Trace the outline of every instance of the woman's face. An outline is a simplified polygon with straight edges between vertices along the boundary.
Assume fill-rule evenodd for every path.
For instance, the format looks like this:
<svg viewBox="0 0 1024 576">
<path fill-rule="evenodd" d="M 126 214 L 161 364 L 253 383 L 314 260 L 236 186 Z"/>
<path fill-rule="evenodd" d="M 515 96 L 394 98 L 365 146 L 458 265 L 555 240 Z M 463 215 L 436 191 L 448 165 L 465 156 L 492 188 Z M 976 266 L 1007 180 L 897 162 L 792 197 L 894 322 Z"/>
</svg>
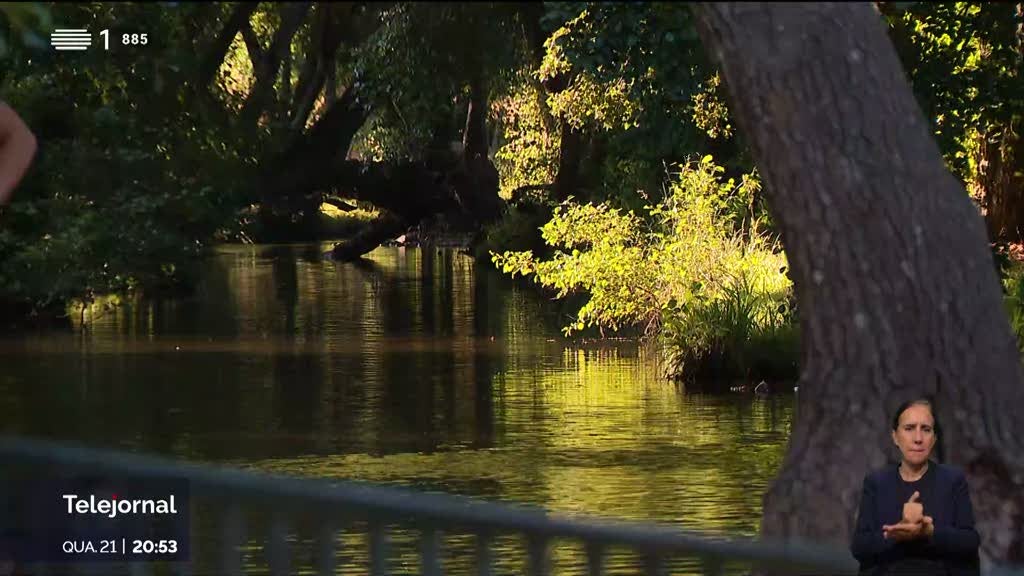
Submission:
<svg viewBox="0 0 1024 576">
<path fill-rule="evenodd" d="M 903 459 L 910 464 L 919 465 L 924 463 L 929 457 L 936 440 L 934 429 L 934 419 L 929 407 L 925 405 L 912 405 L 901 414 L 898 427 L 892 434 L 893 440 L 902 452 Z"/>
</svg>

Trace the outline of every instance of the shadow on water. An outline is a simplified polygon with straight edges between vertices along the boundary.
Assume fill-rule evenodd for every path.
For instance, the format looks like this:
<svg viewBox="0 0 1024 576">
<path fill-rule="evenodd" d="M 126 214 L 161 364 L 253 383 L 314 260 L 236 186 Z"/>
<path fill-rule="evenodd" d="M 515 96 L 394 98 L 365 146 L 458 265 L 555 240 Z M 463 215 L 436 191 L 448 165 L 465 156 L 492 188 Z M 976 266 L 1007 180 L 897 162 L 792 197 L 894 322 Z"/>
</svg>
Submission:
<svg viewBox="0 0 1024 576">
<path fill-rule="evenodd" d="M 655 360 L 645 348 L 627 340 L 582 343 L 564 339 L 559 330 L 562 319 L 546 300 L 454 250 L 379 248 L 362 263 L 340 263 L 323 257 L 326 245 L 225 246 L 206 262 L 201 287 L 188 298 L 134 301 L 94 319 L 85 334 L 49 333 L 0 340 L 0 420 L 3 432 L 49 437 L 288 474 L 379 482 L 543 506 L 556 511 L 653 521 L 720 534 L 753 535 L 758 531 L 762 493 L 780 465 L 793 414 L 793 395 L 768 396 L 687 394 L 659 378 Z M 580 573 L 582 553 L 559 552 L 554 557 L 557 574 Z M 467 573 L 472 566 L 453 560 L 452 574 Z M 629 569 L 629 559 L 608 566 Z M 453 549 L 472 551 L 470 540 Z M 345 554 L 360 555 L 354 542 Z"/>
</svg>

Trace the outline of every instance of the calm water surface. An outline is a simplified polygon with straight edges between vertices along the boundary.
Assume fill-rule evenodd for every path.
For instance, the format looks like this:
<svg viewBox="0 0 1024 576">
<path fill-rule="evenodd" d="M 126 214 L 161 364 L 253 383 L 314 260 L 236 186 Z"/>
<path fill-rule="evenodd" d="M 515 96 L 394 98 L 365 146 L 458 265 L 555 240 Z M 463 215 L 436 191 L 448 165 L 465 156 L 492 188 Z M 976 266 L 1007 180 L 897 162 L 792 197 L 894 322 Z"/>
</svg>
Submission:
<svg viewBox="0 0 1024 576">
<path fill-rule="evenodd" d="M 130 303 L 116 310 L 88 314 L 89 329 L 78 334 L 35 334 L 0 340 L 0 425 L 3 431 L 295 475 L 370 481 L 542 506 L 555 511 L 660 522 L 721 535 L 757 535 L 763 491 L 781 463 L 794 408 L 793 397 L 712 396 L 686 393 L 659 378 L 653 355 L 631 341 L 584 342 L 562 338 L 559 328 L 566 320 L 550 303 L 454 250 L 379 248 L 358 266 L 321 259 L 329 244 L 221 247 L 206 263 L 199 292 L 186 298 Z M 473 571 L 471 538 L 452 537 L 446 564 L 453 574 Z M 395 534 L 396 573 L 417 573 L 415 550 L 410 534 Z M 556 574 L 583 574 L 584 556 L 571 546 L 551 553 Z M 498 573 L 521 573 L 522 562 L 512 556 L 519 542 L 498 540 Z M 198 567 L 212 559 L 212 528 L 199 521 L 196 535 Z M 345 533 L 340 560 L 361 560 L 366 547 L 357 533 Z M 636 573 L 636 559 L 625 556 L 609 559 L 610 573 Z M 673 573 L 688 573 L 694 566 L 686 561 L 673 565 Z M 261 553 L 257 540 L 250 542 L 253 566 Z M 358 565 L 344 574 L 366 573 Z"/>
</svg>

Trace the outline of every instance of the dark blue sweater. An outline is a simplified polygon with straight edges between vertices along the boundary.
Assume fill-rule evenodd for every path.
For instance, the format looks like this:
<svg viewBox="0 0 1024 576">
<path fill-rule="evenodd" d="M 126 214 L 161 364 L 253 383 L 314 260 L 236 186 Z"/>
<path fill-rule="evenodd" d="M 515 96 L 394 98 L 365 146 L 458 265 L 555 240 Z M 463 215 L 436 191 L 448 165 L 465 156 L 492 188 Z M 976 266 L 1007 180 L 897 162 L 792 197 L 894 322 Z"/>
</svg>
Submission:
<svg viewBox="0 0 1024 576">
<path fill-rule="evenodd" d="M 864 481 L 856 529 L 850 551 L 861 564 L 861 573 L 878 574 L 910 574 L 919 571 L 945 573 L 953 575 L 974 575 L 979 573 L 978 551 L 980 539 L 974 525 L 974 519 L 967 481 L 962 471 L 958 468 L 929 461 L 928 469 L 923 477 L 913 482 L 903 481 L 897 463 L 866 475 Z M 906 542 L 897 542 L 883 537 L 882 526 L 900 523 L 904 504 L 915 491 L 919 491 L 924 514 L 933 518 L 935 531 L 932 537 Z"/>
</svg>

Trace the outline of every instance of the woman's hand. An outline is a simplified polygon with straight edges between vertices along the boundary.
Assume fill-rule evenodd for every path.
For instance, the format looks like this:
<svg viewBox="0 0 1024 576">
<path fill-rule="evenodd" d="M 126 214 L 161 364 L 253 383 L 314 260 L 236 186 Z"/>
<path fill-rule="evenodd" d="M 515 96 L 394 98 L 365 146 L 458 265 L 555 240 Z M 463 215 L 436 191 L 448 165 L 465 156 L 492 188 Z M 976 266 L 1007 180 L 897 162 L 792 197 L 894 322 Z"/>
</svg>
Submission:
<svg viewBox="0 0 1024 576">
<path fill-rule="evenodd" d="M 883 537 L 887 539 L 891 539 L 898 542 L 913 540 L 919 538 L 924 537 L 926 533 L 925 525 L 923 521 L 915 522 L 908 522 L 903 521 L 894 525 L 883 525 Z"/>
<path fill-rule="evenodd" d="M 883 537 L 897 541 L 907 541 L 922 538 L 930 538 L 934 532 L 933 518 L 923 515 L 923 505 L 918 501 L 919 492 L 915 491 L 908 501 L 903 505 L 903 517 L 899 523 L 894 525 L 883 525 Z"/>
<path fill-rule="evenodd" d="M 929 516 L 923 516 L 922 520 L 924 527 L 923 529 L 925 537 L 930 538 L 934 535 L 934 527 L 933 518 Z"/>
<path fill-rule="evenodd" d="M 923 514 L 923 505 L 918 500 L 919 496 L 919 492 L 915 491 L 903 506 L 903 517 L 902 522 L 916 523 L 921 521 Z"/>
<path fill-rule="evenodd" d="M 934 533 L 934 525 L 932 517 L 923 515 L 921 520 L 917 522 L 909 522 L 903 521 L 894 525 L 883 525 L 883 537 L 887 539 L 892 539 L 896 541 L 906 541 L 921 538 L 931 538 Z"/>
</svg>

